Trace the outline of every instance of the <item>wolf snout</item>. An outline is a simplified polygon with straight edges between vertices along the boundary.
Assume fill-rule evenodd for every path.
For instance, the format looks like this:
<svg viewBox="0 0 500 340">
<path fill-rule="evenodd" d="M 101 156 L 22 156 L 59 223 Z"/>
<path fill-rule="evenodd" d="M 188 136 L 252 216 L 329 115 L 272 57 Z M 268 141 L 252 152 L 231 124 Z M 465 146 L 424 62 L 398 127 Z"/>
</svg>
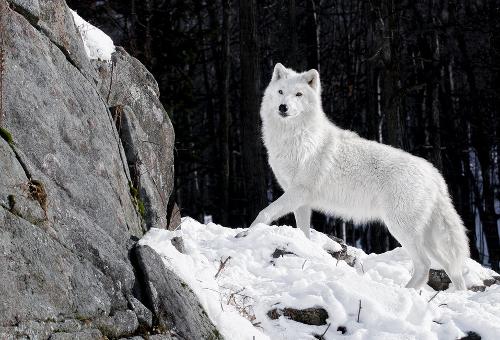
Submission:
<svg viewBox="0 0 500 340">
<path fill-rule="evenodd" d="M 288 109 L 287 105 L 283 104 L 279 105 L 279 111 L 280 115 L 284 117 L 288 115 L 287 114 Z"/>
</svg>

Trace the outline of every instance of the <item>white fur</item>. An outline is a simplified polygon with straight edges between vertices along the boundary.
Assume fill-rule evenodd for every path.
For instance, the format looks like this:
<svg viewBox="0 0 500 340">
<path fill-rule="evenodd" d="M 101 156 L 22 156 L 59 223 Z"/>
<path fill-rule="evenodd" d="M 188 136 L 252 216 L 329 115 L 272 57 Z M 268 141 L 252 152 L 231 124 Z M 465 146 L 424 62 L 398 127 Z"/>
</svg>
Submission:
<svg viewBox="0 0 500 340">
<path fill-rule="evenodd" d="M 376 220 L 384 222 L 391 233 L 410 254 L 414 265 L 413 275 L 406 287 L 418 288 L 426 283 L 432 258 L 442 265 L 457 289 L 466 289 L 462 274 L 463 261 L 469 256 L 468 242 L 463 224 L 452 204 L 445 181 L 437 169 L 425 160 L 395 148 L 362 138 L 350 131 L 340 129 L 328 120 L 322 109 L 321 102 L 319 73 L 314 70 L 299 74 L 277 63 L 272 79 L 265 92 L 262 103 L 261 114 L 263 125 L 263 139 L 268 152 L 270 166 L 284 191 L 283 195 L 259 213 L 252 225 L 259 223 L 269 223 L 293 210 L 299 228 L 309 237 L 311 210 L 316 210 L 360 223 Z M 278 107 L 282 104 L 288 105 L 289 117 L 280 116 Z M 303 96 L 296 96 L 299 91 Z"/>
</svg>

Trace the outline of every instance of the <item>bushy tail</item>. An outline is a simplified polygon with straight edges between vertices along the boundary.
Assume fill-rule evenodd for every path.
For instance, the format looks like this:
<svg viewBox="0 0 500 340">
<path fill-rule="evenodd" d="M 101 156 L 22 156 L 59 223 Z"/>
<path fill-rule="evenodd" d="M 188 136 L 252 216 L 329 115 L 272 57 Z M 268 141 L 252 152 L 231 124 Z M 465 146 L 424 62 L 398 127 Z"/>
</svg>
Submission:
<svg viewBox="0 0 500 340">
<path fill-rule="evenodd" d="M 453 262 L 462 263 L 470 256 L 469 241 L 467 236 L 465 227 L 460 217 L 456 211 L 448 195 L 442 195 L 445 197 L 439 197 L 436 208 L 437 213 L 442 217 L 440 219 L 444 230 L 444 240 L 448 241 L 440 247 L 445 246 L 444 250 L 449 258 L 450 256 Z"/>
<path fill-rule="evenodd" d="M 427 246 L 428 250 L 433 256 L 443 267 L 446 272 L 457 289 L 466 289 L 465 282 L 463 278 L 463 272 L 465 260 L 470 256 L 469 244 L 464 225 L 460 217 L 454 208 L 451 200 L 448 195 L 442 195 L 438 199 L 432 215 L 431 224 L 431 236 Z"/>
</svg>

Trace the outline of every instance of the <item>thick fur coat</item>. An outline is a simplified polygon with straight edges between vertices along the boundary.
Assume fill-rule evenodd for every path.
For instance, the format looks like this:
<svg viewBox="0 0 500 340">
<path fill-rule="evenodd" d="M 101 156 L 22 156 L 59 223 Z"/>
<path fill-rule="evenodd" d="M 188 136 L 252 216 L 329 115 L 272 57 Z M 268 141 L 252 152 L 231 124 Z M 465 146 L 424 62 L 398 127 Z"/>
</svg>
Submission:
<svg viewBox="0 0 500 340">
<path fill-rule="evenodd" d="M 290 212 L 294 212 L 298 227 L 309 237 L 311 209 L 359 223 L 375 220 L 384 222 L 391 234 L 397 239 L 413 260 L 414 272 L 406 287 L 418 288 L 426 283 L 432 258 L 443 267 L 457 289 L 466 289 L 462 274 L 463 263 L 469 255 L 468 241 L 462 221 L 453 206 L 445 181 L 437 169 L 427 161 L 395 148 L 362 138 L 352 132 L 341 129 L 328 120 L 322 108 L 320 79 L 316 69 L 299 74 L 278 63 L 263 97 L 261 109 L 263 139 L 268 153 L 269 163 L 285 194 L 259 213 L 252 225 L 259 223 L 268 223 Z"/>
</svg>

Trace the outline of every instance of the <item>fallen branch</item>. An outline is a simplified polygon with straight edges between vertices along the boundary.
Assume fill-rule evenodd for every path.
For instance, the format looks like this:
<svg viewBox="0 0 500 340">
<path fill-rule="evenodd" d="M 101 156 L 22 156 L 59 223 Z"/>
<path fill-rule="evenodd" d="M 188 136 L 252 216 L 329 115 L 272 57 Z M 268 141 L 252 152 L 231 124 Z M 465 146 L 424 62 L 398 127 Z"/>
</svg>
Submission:
<svg viewBox="0 0 500 340">
<path fill-rule="evenodd" d="M 435 294 L 429 299 L 428 303 L 432 301 L 440 292 L 441 291 L 437 291 L 436 294 Z"/>
<path fill-rule="evenodd" d="M 248 297 L 248 296 L 241 294 L 240 293 L 246 288 L 242 288 L 238 291 L 232 292 L 229 297 L 227 304 L 229 304 L 232 298 L 233 300 L 234 296 L 235 295 L 240 295 L 244 297 Z"/>
<path fill-rule="evenodd" d="M 357 322 L 359 323 L 360 317 L 360 313 L 362 308 L 361 305 L 361 300 L 359 300 L 359 306 L 357 318 Z"/>
<path fill-rule="evenodd" d="M 231 256 L 228 256 L 225 261 L 220 260 L 220 266 L 214 278 L 217 278 L 220 273 L 224 268 L 229 259 L 231 259 Z"/>
<path fill-rule="evenodd" d="M 329 323 L 325 331 L 320 335 L 320 339 L 324 339 L 324 336 L 330 327 L 331 325 L 331 323 Z"/>
<path fill-rule="evenodd" d="M 209 290 L 219 293 L 219 299 L 221 310 L 224 311 L 223 305 L 222 302 L 222 293 L 219 291 L 211 288 L 205 287 L 203 287 L 201 288 Z"/>
</svg>

